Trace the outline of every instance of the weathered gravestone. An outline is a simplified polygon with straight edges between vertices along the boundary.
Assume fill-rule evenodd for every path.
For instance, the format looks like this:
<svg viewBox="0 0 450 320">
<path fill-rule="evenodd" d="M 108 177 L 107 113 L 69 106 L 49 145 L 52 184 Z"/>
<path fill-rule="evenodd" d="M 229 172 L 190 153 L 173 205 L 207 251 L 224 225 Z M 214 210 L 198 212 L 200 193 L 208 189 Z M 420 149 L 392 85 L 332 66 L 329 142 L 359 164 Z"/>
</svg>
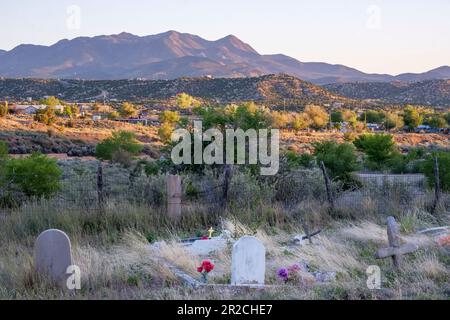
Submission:
<svg viewBox="0 0 450 320">
<path fill-rule="evenodd" d="M 231 285 L 250 285 L 254 284 L 259 285 L 264 285 L 265 277 L 265 247 L 259 240 L 251 236 L 244 236 L 237 241 L 233 246 L 232 257 L 232 268 Z"/>
<path fill-rule="evenodd" d="M 387 231 L 389 246 L 388 248 L 379 249 L 375 255 L 375 258 L 380 259 L 392 257 L 395 267 L 401 269 L 401 256 L 405 254 L 411 253 L 417 250 L 418 246 L 415 244 L 410 244 L 400 245 L 400 238 L 399 229 L 394 217 L 387 217 Z"/>
<path fill-rule="evenodd" d="M 71 244 L 69 237 L 62 231 L 54 229 L 50 229 L 45 231 L 39 235 L 35 243 L 34 253 L 35 257 L 35 268 L 38 273 L 48 276 L 53 282 L 64 285 L 67 278 L 66 272 L 68 267 L 72 265 Z"/>
</svg>

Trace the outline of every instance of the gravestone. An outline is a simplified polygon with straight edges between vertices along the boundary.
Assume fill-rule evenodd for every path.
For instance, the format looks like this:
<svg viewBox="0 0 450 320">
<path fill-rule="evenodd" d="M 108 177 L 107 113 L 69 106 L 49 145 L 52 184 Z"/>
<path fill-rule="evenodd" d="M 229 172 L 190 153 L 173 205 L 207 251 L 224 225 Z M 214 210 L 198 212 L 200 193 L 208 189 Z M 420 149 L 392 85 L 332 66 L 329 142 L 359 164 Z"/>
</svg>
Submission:
<svg viewBox="0 0 450 320">
<path fill-rule="evenodd" d="M 198 255 L 203 256 L 207 255 L 213 252 L 222 250 L 226 248 L 227 244 L 227 240 L 223 238 L 219 237 L 215 237 L 208 240 L 197 240 L 192 243 L 188 248 L 191 252 Z"/>
<path fill-rule="evenodd" d="M 62 231 L 54 229 L 50 229 L 45 231 L 39 235 L 35 243 L 34 253 L 35 259 L 35 268 L 38 273 L 49 276 L 51 280 L 62 285 L 64 284 L 67 279 L 66 271 L 68 267 L 72 265 L 71 245 L 69 237 Z"/>
<path fill-rule="evenodd" d="M 233 246 L 232 257 L 232 268 L 231 285 L 250 285 L 254 284 L 259 285 L 264 285 L 265 277 L 265 247 L 259 240 L 251 236 L 244 236 L 237 241 Z"/>
<path fill-rule="evenodd" d="M 389 246 L 388 248 L 383 248 L 379 249 L 375 255 L 375 258 L 380 259 L 391 257 L 393 260 L 394 266 L 399 269 L 401 268 L 402 255 L 414 252 L 414 251 L 418 250 L 418 246 L 415 244 L 408 244 L 400 245 L 400 236 L 398 224 L 396 222 L 394 217 L 387 217 L 387 231 Z"/>
</svg>

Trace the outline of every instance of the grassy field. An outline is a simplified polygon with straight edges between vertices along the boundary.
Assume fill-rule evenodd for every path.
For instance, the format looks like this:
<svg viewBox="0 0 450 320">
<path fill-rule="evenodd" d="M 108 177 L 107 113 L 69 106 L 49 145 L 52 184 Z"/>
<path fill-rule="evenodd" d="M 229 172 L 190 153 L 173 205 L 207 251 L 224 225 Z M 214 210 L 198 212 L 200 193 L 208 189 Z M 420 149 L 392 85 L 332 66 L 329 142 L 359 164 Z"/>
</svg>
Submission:
<svg viewBox="0 0 450 320">
<path fill-rule="evenodd" d="M 450 195 L 444 193 L 438 212 L 432 216 L 428 211 L 433 198 L 432 190 L 425 190 L 421 196 L 414 194 L 407 188 L 357 193 L 349 200 L 336 188 L 336 210 L 331 213 L 326 202 L 325 190 L 319 169 L 297 170 L 277 182 L 277 186 L 257 179 L 245 172 L 238 172 L 234 175 L 230 189 L 230 203 L 226 210 L 217 205 L 222 190 L 213 188 L 224 178 L 211 172 L 201 175 L 187 174 L 183 176 L 183 214 L 180 221 L 172 221 L 167 217 L 165 206 L 164 176 L 138 176 L 131 187 L 127 182 L 128 170 L 115 165 L 105 165 L 106 186 L 108 197 L 104 206 L 98 209 L 94 187 L 96 161 L 63 160 L 58 162 L 63 171 L 63 190 L 50 200 L 29 200 L 19 207 L 0 211 L 0 299 L 270 299 L 449 299 L 450 263 L 448 249 L 437 244 L 434 238 L 415 233 L 421 228 L 449 224 Z M 187 238 L 206 234 L 211 225 L 218 235 L 225 229 L 236 239 L 243 235 L 256 235 L 264 244 L 267 251 L 266 283 L 272 286 L 262 290 L 251 289 L 239 290 L 222 287 L 207 287 L 195 290 L 185 286 L 167 266 L 166 261 L 194 277 L 199 278 L 196 268 L 203 258 L 190 254 L 177 240 Z M 47 228 L 57 228 L 66 232 L 72 241 L 73 261 L 82 269 L 82 290 L 74 292 L 62 291 L 54 288 L 47 280 L 37 276 L 34 271 L 33 248 L 36 237 Z M 395 216 L 400 225 L 402 241 L 419 244 L 420 250 L 405 257 L 404 267 L 401 272 L 394 269 L 390 259 L 375 260 L 373 256 L 377 249 L 387 245 L 385 223 L 387 215 Z M 307 262 L 313 270 L 336 271 L 336 281 L 325 283 L 314 282 L 305 273 L 298 282 L 283 284 L 277 279 L 276 269 L 300 261 Z M 210 278 L 210 283 L 224 284 L 230 282 L 231 248 L 231 244 L 225 250 L 210 256 L 216 266 Z M 298 246 L 290 245 L 294 236 L 303 233 L 303 221 L 312 229 L 324 229 L 311 245 Z M 382 272 L 382 290 L 369 290 L 366 285 L 366 268 L 370 265 L 379 265 Z M 186 192 L 188 185 L 197 187 L 201 195 L 193 196 Z M 163 243 L 158 247 L 149 246 L 156 241 Z"/>
</svg>

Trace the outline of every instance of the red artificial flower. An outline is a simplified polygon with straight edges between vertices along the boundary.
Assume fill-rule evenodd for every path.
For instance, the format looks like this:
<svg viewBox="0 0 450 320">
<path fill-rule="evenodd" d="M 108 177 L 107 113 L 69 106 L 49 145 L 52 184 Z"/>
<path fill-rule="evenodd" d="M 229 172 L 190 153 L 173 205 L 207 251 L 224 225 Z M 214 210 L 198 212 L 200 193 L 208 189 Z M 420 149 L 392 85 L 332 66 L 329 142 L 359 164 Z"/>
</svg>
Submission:
<svg viewBox="0 0 450 320">
<path fill-rule="evenodd" d="M 204 260 L 202 263 L 201 267 L 198 268 L 198 270 L 201 268 L 207 273 L 211 272 L 214 268 L 214 264 L 212 262 L 208 260 Z"/>
<path fill-rule="evenodd" d="M 202 240 L 209 240 L 209 237 L 207 236 L 203 236 L 199 239 Z"/>
<path fill-rule="evenodd" d="M 450 246 L 450 234 L 449 236 L 445 236 L 438 239 L 438 244 L 441 246 Z"/>
<path fill-rule="evenodd" d="M 203 272 L 203 267 L 201 266 L 197 268 L 197 270 L 199 273 Z"/>
</svg>

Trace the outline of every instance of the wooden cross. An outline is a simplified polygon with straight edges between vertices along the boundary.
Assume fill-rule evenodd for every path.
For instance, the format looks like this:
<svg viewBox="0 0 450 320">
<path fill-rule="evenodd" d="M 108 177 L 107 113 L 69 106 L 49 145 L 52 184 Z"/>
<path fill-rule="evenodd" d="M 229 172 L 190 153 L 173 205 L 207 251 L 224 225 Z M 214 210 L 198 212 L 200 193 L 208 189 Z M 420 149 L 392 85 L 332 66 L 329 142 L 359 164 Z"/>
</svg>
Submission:
<svg viewBox="0 0 450 320">
<path fill-rule="evenodd" d="M 214 234 L 214 230 L 212 227 L 208 230 L 209 234 L 209 237 L 211 240 L 212 236 L 213 232 Z"/>
<path fill-rule="evenodd" d="M 401 256 L 405 254 L 411 253 L 419 249 L 416 244 L 410 244 L 400 245 L 400 240 L 399 229 L 394 217 L 387 217 L 387 232 L 389 244 L 389 248 L 383 248 L 379 249 L 375 255 L 375 259 L 381 259 L 389 257 L 392 257 L 395 268 L 401 269 Z"/>
</svg>

